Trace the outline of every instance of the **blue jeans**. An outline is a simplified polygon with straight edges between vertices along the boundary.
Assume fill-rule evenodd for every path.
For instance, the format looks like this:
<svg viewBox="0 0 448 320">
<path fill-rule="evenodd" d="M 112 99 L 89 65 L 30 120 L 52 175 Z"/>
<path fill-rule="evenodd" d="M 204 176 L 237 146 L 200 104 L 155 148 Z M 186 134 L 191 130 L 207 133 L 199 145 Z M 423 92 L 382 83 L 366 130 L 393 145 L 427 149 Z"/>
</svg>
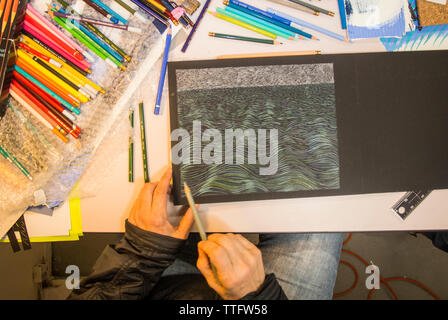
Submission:
<svg viewBox="0 0 448 320">
<path fill-rule="evenodd" d="M 336 279 L 342 245 L 343 239 L 343 233 L 305 233 L 279 234 L 260 234 L 258 248 L 262 251 L 265 274 L 274 273 L 287 297 L 292 300 L 331 299 Z M 191 234 L 183 251 L 171 266 L 164 271 L 163 276 L 185 274 L 197 274 L 201 272 L 196 268 L 197 254 L 197 242 L 200 240 L 198 234 Z"/>
</svg>

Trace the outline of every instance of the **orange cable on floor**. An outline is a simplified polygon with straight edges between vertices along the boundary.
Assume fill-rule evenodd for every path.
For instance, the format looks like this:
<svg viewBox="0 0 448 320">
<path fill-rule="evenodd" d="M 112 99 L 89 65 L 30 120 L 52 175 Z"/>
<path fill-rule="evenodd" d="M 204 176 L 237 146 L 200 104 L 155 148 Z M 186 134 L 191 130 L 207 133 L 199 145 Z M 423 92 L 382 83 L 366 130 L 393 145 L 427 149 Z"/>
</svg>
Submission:
<svg viewBox="0 0 448 320">
<path fill-rule="evenodd" d="M 393 281 L 404 281 L 409 282 L 419 287 L 425 291 L 432 296 L 436 301 L 441 299 L 427 287 L 419 281 L 410 278 L 398 277 L 393 277 L 384 279 L 384 278 L 380 276 L 380 283 L 383 283 L 388 289 L 396 301 L 398 297 L 395 292 L 389 284 L 388 282 Z M 340 260 L 340 264 L 343 264 L 347 266 L 354 272 L 355 276 L 355 280 L 350 288 L 342 292 L 333 294 L 333 298 L 344 296 L 352 292 L 358 283 L 359 277 L 358 279 L 358 274 L 355 267 L 351 264 L 344 260 Z M 351 255 L 360 261 L 366 266 L 370 265 L 366 261 L 357 254 L 351 251 L 342 248 L 342 253 L 346 253 Z M 352 238 L 352 233 L 350 233 L 346 240 L 343 241 L 343 246 L 347 244 Z M 371 289 L 366 299 L 370 300 L 373 293 L 376 289 Z"/>
</svg>

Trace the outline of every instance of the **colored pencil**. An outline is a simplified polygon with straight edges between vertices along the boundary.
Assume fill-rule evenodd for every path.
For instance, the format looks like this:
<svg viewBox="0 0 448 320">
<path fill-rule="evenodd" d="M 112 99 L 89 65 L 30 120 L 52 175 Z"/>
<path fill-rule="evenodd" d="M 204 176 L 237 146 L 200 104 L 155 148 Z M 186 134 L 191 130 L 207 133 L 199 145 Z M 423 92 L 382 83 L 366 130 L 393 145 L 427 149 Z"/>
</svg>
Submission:
<svg viewBox="0 0 448 320">
<path fill-rule="evenodd" d="M 63 75 L 53 69 L 35 56 L 31 58 L 41 66 L 65 83 L 81 94 L 85 96 L 90 100 L 90 96 L 88 93 L 68 79 Z"/>
<path fill-rule="evenodd" d="M 129 182 L 134 182 L 134 111 L 132 107 L 130 111 L 129 117 L 131 128 L 131 132 L 129 138 L 129 155 L 128 162 L 129 160 L 128 173 L 128 178 Z"/>
<path fill-rule="evenodd" d="M 63 65 L 59 62 L 45 55 L 38 51 L 33 49 L 24 43 L 19 43 L 19 47 L 38 57 L 43 60 L 51 64 L 52 64 L 58 68 L 61 68 L 62 66 Z"/>
<path fill-rule="evenodd" d="M 142 22 L 147 22 L 147 19 L 133 8 L 127 3 L 121 0 L 115 0 L 115 1 L 132 15 L 138 19 Z"/>
<path fill-rule="evenodd" d="M 25 20 L 25 25 L 29 24 L 31 27 L 35 28 L 39 32 L 43 34 L 54 44 L 55 44 L 66 51 L 67 52 L 72 56 L 77 59 L 83 62 L 84 58 L 84 57 L 80 52 L 63 41 L 52 32 L 45 27 L 41 25 L 29 15 L 26 15 Z"/>
<path fill-rule="evenodd" d="M 160 107 L 163 91 L 167 66 L 168 58 L 170 47 L 172 35 L 172 30 L 171 26 L 170 26 L 167 32 L 166 41 L 163 59 L 162 62 L 162 66 L 160 75 L 158 88 L 155 107 L 154 112 L 155 115 L 158 115 L 160 111 Z"/>
<path fill-rule="evenodd" d="M 62 48 L 61 48 L 54 43 L 47 37 L 43 34 L 39 33 L 39 31 L 32 26 L 28 24 L 25 21 L 24 26 L 24 31 L 28 32 L 30 34 L 40 41 L 53 49 L 65 58 L 80 68 L 85 70 L 90 68 L 90 64 L 84 61 L 79 60 L 75 58 L 67 52 Z"/>
<path fill-rule="evenodd" d="M 184 182 L 184 192 L 186 196 L 189 206 L 192 211 L 196 226 L 199 232 L 202 241 L 206 241 L 207 239 L 206 233 L 199 216 L 196 206 L 195 202 L 191 193 L 191 191 L 186 182 Z M 217 272 L 216 267 L 209 260 L 210 266 L 218 283 L 220 283 Z"/>
<path fill-rule="evenodd" d="M 33 179 L 27 169 L 4 147 L 0 145 L 0 153 L 5 159 L 9 161 L 17 167 L 29 180 L 33 180 Z"/>
<path fill-rule="evenodd" d="M 118 60 L 108 53 L 101 47 L 86 35 L 77 27 L 73 24 L 66 20 L 64 22 L 63 18 L 54 17 L 54 21 L 58 23 L 59 25 L 70 33 L 77 39 L 96 54 L 99 57 L 112 67 L 116 68 L 120 67 L 123 71 L 126 69 Z"/>
<path fill-rule="evenodd" d="M 18 79 L 14 79 L 13 84 L 18 88 L 36 105 L 43 111 L 48 115 L 62 128 L 76 139 L 78 139 L 81 132 L 81 129 L 78 127 L 64 115 L 60 113 L 49 104 L 47 103 L 31 90 L 23 83 Z"/>
<path fill-rule="evenodd" d="M 118 24 L 119 22 L 119 20 L 115 17 L 99 6 L 90 0 L 83 0 L 84 2 L 100 14 L 102 15 L 114 23 Z"/>
<path fill-rule="evenodd" d="M 161 5 L 160 3 L 156 2 L 152 2 L 148 0 L 138 0 L 139 3 L 153 11 L 164 19 L 171 20 L 170 15 L 166 12 L 166 8 Z"/>
<path fill-rule="evenodd" d="M 161 0 L 158 2 L 154 0 L 144 0 L 139 2 L 148 3 L 149 3 L 159 10 L 159 11 L 168 16 L 171 21 L 176 25 L 180 24 L 179 23 L 179 21 L 175 18 L 171 12 L 172 8 L 172 6 L 170 5 L 168 6 L 169 3 L 165 2 L 166 1 Z"/>
<path fill-rule="evenodd" d="M 216 17 L 226 21 L 242 27 L 261 34 L 276 40 L 277 36 L 277 35 L 254 26 L 250 24 L 245 23 L 241 21 L 219 13 L 215 12 L 211 12 L 209 13 Z"/>
<path fill-rule="evenodd" d="M 181 51 L 185 53 L 196 31 L 206 12 L 210 4 L 211 0 L 206 0 L 202 9 L 198 17 L 183 46 L 181 50 Z"/>
<path fill-rule="evenodd" d="M 81 105 L 80 101 L 74 97 L 68 92 L 50 79 L 41 73 L 37 71 L 27 62 L 21 59 L 16 60 L 16 65 L 25 71 L 30 75 L 48 88 L 59 96 L 61 97 L 72 105 L 78 107 Z"/>
<path fill-rule="evenodd" d="M 328 10 L 322 8 L 311 4 L 307 2 L 300 0 L 288 0 L 301 6 L 306 7 L 313 10 L 323 13 L 330 16 L 334 16 L 334 12 L 332 12 Z"/>
<path fill-rule="evenodd" d="M 70 61 L 50 47 L 42 42 L 31 34 L 23 30 L 20 39 L 20 41 L 26 44 L 32 48 L 54 59 L 59 62 L 68 66 L 72 68 L 85 76 L 92 72 L 90 69 L 85 69 L 81 68 Z"/>
<path fill-rule="evenodd" d="M 346 20 L 346 16 L 345 5 L 344 0 L 338 0 L 339 14 L 340 12 L 341 26 L 343 30 L 347 29 Z"/>
<path fill-rule="evenodd" d="M 169 22 L 151 9 L 136 0 L 130 0 L 135 4 L 147 14 L 149 15 L 163 24 L 167 26 L 169 25 Z"/>
<path fill-rule="evenodd" d="M 44 91 L 38 87 L 33 83 L 24 77 L 20 74 L 18 72 L 14 71 L 14 77 L 19 80 L 45 100 L 61 113 L 63 114 L 72 121 L 76 121 L 76 117 L 53 98 Z"/>
<path fill-rule="evenodd" d="M 321 54 L 321 51 L 317 50 L 318 51 L 301 51 L 283 52 L 261 53 L 245 54 L 223 55 L 217 57 L 217 59 L 238 59 L 249 58 L 270 57 L 279 57 L 288 56 L 309 55 L 316 55 Z"/>
<path fill-rule="evenodd" d="M 288 30 L 292 32 L 307 38 L 311 39 L 318 40 L 317 38 L 308 33 L 296 28 L 290 26 L 290 22 L 286 20 L 277 19 L 271 14 L 265 11 L 255 7 L 249 5 L 243 2 L 235 0 L 224 0 L 224 4 L 252 15 Z"/>
<path fill-rule="evenodd" d="M 29 74 L 24 70 L 17 65 L 15 65 L 13 73 L 17 73 L 19 74 L 30 81 L 48 94 L 53 98 L 60 103 L 68 110 L 78 115 L 80 114 L 80 110 L 69 103 L 40 82 Z"/>
<path fill-rule="evenodd" d="M 98 0 L 89 0 L 94 3 L 103 9 L 111 15 L 118 19 L 118 20 L 124 24 L 128 24 L 128 20 L 127 20 L 113 10 L 107 5 Z"/>
<path fill-rule="evenodd" d="M 106 22 L 96 19 L 78 16 L 73 15 L 69 15 L 65 13 L 59 12 L 53 12 L 54 16 L 65 18 L 71 20 L 89 23 L 113 28 L 132 32 L 142 34 L 142 30 L 140 28 L 132 27 L 128 25 L 123 25 Z"/>
<path fill-rule="evenodd" d="M 125 53 L 125 52 L 106 36 L 97 28 L 93 25 L 89 23 L 84 23 L 85 27 L 92 31 L 94 33 L 103 40 L 121 55 L 128 61 L 130 61 L 131 57 Z M 70 5 L 63 0 L 57 0 L 64 9 L 65 10 L 70 13 L 74 15 L 81 15 L 75 11 Z M 60 10 L 59 6 L 56 6 L 56 10 Z"/>
<path fill-rule="evenodd" d="M 258 38 L 246 37 L 234 35 L 218 33 L 213 32 L 209 32 L 209 36 L 212 37 L 227 39 L 244 41 L 260 43 L 275 45 L 282 44 L 278 41 L 267 39 L 262 39 Z"/>
<path fill-rule="evenodd" d="M 286 14 L 274 9 L 268 7 L 267 11 L 275 15 L 287 20 L 291 21 L 291 26 L 296 26 L 296 25 L 305 27 L 316 31 L 326 35 L 342 41 L 348 42 L 349 40 L 344 36 L 340 35 L 328 30 L 316 25 L 312 24 L 300 19 Z"/>
<path fill-rule="evenodd" d="M 66 19 L 65 21 L 70 23 L 78 27 L 80 31 L 81 32 L 89 38 L 101 49 L 101 48 L 105 51 L 104 53 L 109 56 L 109 58 L 113 61 L 112 57 L 113 58 L 115 58 L 118 62 L 122 63 L 124 61 L 124 57 L 114 50 L 106 43 L 100 38 L 98 37 L 93 33 L 77 21 L 71 21 Z"/>
<path fill-rule="evenodd" d="M 146 131 L 145 124 L 144 107 L 143 102 L 139 102 L 139 107 L 140 127 L 141 137 L 142 157 L 143 165 L 144 181 L 145 183 L 149 183 L 150 181 L 147 150 L 146 143 Z"/>
<path fill-rule="evenodd" d="M 301 6 L 295 3 L 291 2 L 287 0 L 268 0 L 268 1 L 279 4 L 284 5 L 297 10 L 308 13 L 318 16 L 320 14 L 319 11 L 317 11 L 310 9 L 306 7 Z"/>
<path fill-rule="evenodd" d="M 159 1 L 165 6 L 170 13 L 171 17 L 172 15 L 176 22 L 177 21 L 181 22 L 185 27 L 189 27 L 190 25 L 186 19 L 185 19 L 183 15 L 182 15 L 178 18 L 174 17 L 172 13 L 172 12 L 176 12 L 174 11 L 175 9 L 174 7 L 169 1 L 165 0 L 157 0 Z"/>
<path fill-rule="evenodd" d="M 228 6 L 224 10 L 220 8 L 217 8 L 217 12 L 228 15 L 233 18 L 240 20 L 249 24 L 252 24 L 257 27 L 273 33 L 284 38 L 289 40 L 293 40 L 296 34 L 292 32 L 281 27 L 275 25 L 265 20 L 259 18 L 252 15 L 247 14 L 241 11 Z"/>
<path fill-rule="evenodd" d="M 45 18 L 35 9 L 29 4 L 27 6 L 27 14 L 35 15 L 35 19 L 39 20 L 39 21 L 50 29 L 56 35 L 63 41 L 77 50 L 85 57 L 90 61 L 94 61 L 94 59 L 92 55 L 74 41 L 74 40 L 67 36 L 59 29 L 49 21 Z"/>
<path fill-rule="evenodd" d="M 31 57 L 22 50 L 17 51 L 19 59 L 25 62 L 35 70 L 42 75 L 47 78 L 65 91 L 71 96 L 84 103 L 88 102 L 88 98 L 67 84 L 52 73 L 46 69 L 38 63 Z"/>
</svg>

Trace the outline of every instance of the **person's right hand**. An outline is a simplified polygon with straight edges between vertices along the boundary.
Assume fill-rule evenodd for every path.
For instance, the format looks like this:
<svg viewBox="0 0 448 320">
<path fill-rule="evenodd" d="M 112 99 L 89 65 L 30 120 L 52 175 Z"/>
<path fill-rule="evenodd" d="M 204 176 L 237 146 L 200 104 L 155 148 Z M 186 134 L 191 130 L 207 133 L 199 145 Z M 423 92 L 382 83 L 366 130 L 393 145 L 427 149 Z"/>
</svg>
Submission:
<svg viewBox="0 0 448 320">
<path fill-rule="evenodd" d="M 199 257 L 197 262 L 197 266 L 206 279 L 209 286 L 215 290 L 223 299 L 230 300 L 240 299 L 249 293 L 256 291 L 263 283 L 265 279 L 265 274 L 260 250 L 249 241 L 242 236 L 237 234 L 211 234 L 206 241 L 199 242 L 198 247 Z M 210 261 L 217 270 L 218 282 L 211 268 Z"/>
</svg>

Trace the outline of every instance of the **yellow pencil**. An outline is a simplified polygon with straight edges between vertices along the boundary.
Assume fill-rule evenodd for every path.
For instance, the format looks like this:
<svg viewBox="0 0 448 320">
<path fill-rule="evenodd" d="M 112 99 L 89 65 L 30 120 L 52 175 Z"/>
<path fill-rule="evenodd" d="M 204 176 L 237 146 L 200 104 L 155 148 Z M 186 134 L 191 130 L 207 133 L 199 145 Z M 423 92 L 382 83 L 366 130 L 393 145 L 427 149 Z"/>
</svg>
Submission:
<svg viewBox="0 0 448 320">
<path fill-rule="evenodd" d="M 37 43 L 26 35 L 22 35 L 23 42 L 31 48 L 49 57 L 58 62 L 62 65 L 61 69 L 65 69 L 78 79 L 85 82 L 98 92 L 105 93 L 105 90 L 89 79 L 72 67 L 66 63 L 61 59 L 44 48 Z M 59 71 L 59 68 L 54 70 Z"/>
<path fill-rule="evenodd" d="M 230 17 L 224 15 L 216 12 L 208 12 L 211 14 L 216 17 L 226 21 L 242 27 L 261 34 L 276 40 L 277 36 L 277 35 L 273 33 L 264 30 L 246 23 Z"/>
<path fill-rule="evenodd" d="M 33 60 L 31 56 L 23 50 L 19 49 L 17 52 L 19 59 L 23 60 L 27 63 L 34 69 L 40 73 L 44 75 L 54 83 L 57 85 L 70 95 L 83 103 L 90 101 L 88 97 L 82 94 L 70 86 L 53 74 Z"/>
<path fill-rule="evenodd" d="M 317 55 L 321 54 L 321 50 L 317 50 L 313 51 L 301 51 L 281 52 L 261 53 L 245 54 L 223 55 L 218 56 L 217 59 L 236 59 L 249 58 L 270 57 L 294 56 L 303 55 Z"/>
</svg>

